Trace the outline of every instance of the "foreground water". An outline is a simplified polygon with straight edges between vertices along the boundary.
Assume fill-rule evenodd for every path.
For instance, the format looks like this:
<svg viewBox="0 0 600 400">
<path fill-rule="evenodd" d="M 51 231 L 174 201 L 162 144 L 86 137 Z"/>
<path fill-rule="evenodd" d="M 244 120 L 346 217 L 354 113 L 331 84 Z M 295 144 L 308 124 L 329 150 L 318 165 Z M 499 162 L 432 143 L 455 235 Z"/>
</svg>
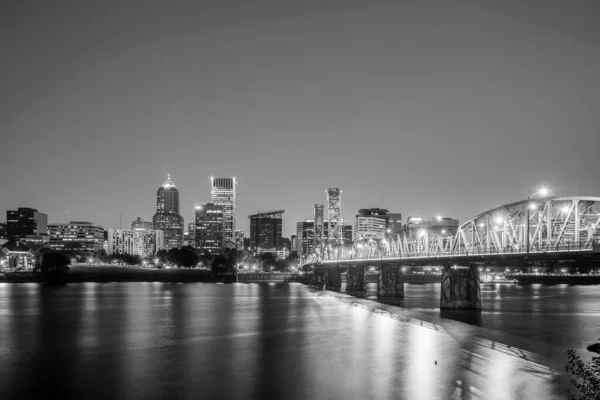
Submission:
<svg viewBox="0 0 600 400">
<path fill-rule="evenodd" d="M 26 398 L 95 399 L 207 398 L 354 399 L 376 398 L 433 399 L 565 399 L 564 349 L 581 349 L 600 337 L 600 286 L 492 286 L 482 288 L 484 311 L 441 314 L 437 306 L 440 285 L 406 285 L 407 298 L 393 306 L 336 294 L 325 295 L 298 284 L 259 284 L 89 283 L 52 287 L 35 284 L 0 284 L 0 399 Z"/>
</svg>

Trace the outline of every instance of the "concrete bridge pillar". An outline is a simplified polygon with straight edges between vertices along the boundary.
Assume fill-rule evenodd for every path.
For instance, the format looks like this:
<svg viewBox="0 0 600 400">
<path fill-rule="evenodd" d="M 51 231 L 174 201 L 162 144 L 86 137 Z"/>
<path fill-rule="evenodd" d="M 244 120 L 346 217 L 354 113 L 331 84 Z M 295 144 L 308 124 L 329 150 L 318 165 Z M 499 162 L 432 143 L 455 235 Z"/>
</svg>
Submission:
<svg viewBox="0 0 600 400">
<path fill-rule="evenodd" d="M 342 272 L 340 277 L 341 281 L 340 288 L 340 292 L 345 293 L 347 290 L 347 274 L 348 276 L 347 269 L 345 270 L 341 270 L 344 272 Z"/>
<path fill-rule="evenodd" d="M 347 270 L 347 291 L 352 292 L 365 291 L 365 273 L 366 267 L 362 266 L 349 266 Z"/>
<path fill-rule="evenodd" d="M 443 266 L 442 273 L 440 309 L 481 309 L 480 277 L 478 268 L 474 265 L 464 267 L 452 268 L 449 264 Z"/>
<path fill-rule="evenodd" d="M 342 277 L 341 276 L 344 271 L 342 268 L 338 267 L 327 268 L 326 275 L 326 288 L 334 290 L 340 290 L 342 281 Z"/>
<path fill-rule="evenodd" d="M 404 275 L 400 266 L 396 266 L 383 265 L 379 267 L 378 297 L 404 297 Z"/>
</svg>

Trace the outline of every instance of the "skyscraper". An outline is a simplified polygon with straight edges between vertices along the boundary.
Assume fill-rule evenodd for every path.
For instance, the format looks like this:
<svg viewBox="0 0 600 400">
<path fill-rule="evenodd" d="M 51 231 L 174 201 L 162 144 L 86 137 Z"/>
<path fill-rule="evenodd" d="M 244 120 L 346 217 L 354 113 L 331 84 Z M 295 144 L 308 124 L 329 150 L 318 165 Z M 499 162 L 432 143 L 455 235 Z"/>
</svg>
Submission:
<svg viewBox="0 0 600 400">
<path fill-rule="evenodd" d="M 251 250 L 256 250 L 260 253 L 265 251 L 272 252 L 282 249 L 283 245 L 282 238 L 282 215 L 285 210 L 278 210 L 276 211 L 261 213 L 249 216 L 250 222 L 250 246 Z"/>
<path fill-rule="evenodd" d="M 222 254 L 224 250 L 224 229 L 225 225 L 224 208 L 222 206 L 210 203 L 195 207 L 195 243 L 197 249 L 206 255 L 213 255 Z"/>
<path fill-rule="evenodd" d="M 164 232 L 165 248 L 168 249 L 183 246 L 184 218 L 180 215 L 179 196 L 179 191 L 168 174 L 167 179 L 157 191 L 157 209 L 156 213 L 153 217 L 153 225 L 154 229 L 159 229 Z"/>
<path fill-rule="evenodd" d="M 236 197 L 236 191 L 235 189 L 236 181 L 235 177 L 231 178 L 215 178 L 211 177 L 211 191 L 212 203 L 223 207 L 224 212 L 225 238 L 225 248 L 236 248 L 235 237 L 235 211 L 236 207 L 235 203 Z"/>
</svg>

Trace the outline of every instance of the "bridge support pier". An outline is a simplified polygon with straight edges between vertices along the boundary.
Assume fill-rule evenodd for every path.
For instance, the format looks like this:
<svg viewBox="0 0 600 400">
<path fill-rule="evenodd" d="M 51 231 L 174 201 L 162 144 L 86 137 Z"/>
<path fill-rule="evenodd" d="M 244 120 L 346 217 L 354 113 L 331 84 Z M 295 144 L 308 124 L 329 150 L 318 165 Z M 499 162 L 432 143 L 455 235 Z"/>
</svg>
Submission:
<svg viewBox="0 0 600 400">
<path fill-rule="evenodd" d="M 347 273 L 347 291 L 350 292 L 365 291 L 365 266 L 348 266 Z"/>
<path fill-rule="evenodd" d="M 443 266 L 442 273 L 440 309 L 481 309 L 481 300 L 480 279 L 479 270 L 474 264 L 467 267 L 452 268 L 449 264 Z"/>
<path fill-rule="evenodd" d="M 404 297 L 404 274 L 399 266 L 383 265 L 379 267 L 379 277 L 377 293 L 379 297 Z"/>
</svg>

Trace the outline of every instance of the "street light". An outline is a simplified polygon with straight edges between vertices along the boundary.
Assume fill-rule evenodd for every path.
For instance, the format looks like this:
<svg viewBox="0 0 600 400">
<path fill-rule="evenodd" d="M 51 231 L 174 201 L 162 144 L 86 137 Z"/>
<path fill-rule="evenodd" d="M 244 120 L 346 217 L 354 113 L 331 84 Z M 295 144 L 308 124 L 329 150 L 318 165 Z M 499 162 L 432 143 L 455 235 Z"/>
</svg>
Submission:
<svg viewBox="0 0 600 400">
<path fill-rule="evenodd" d="M 537 209 L 537 205 L 530 202 L 532 197 L 536 195 L 540 195 L 541 197 L 545 197 L 549 192 L 549 188 L 543 187 L 536 192 L 532 194 L 528 192 L 527 209 L 526 232 L 526 253 L 529 254 L 529 242 L 530 220 L 530 210 L 534 210 Z"/>
</svg>

